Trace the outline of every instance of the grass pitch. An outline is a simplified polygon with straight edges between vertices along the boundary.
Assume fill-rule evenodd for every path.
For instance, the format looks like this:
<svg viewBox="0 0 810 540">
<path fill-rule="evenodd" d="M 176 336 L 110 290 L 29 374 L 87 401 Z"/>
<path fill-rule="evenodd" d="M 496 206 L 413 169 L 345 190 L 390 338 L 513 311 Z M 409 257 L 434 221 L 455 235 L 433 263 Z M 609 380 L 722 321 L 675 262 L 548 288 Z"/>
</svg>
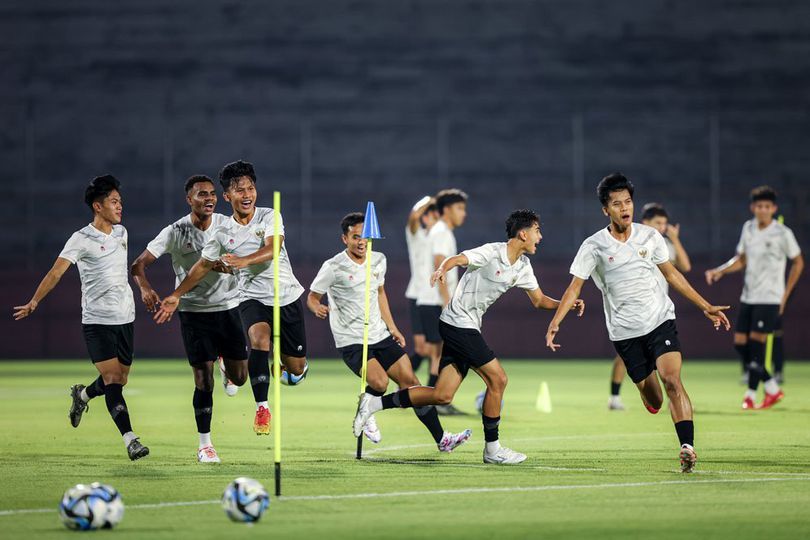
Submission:
<svg viewBox="0 0 810 540">
<path fill-rule="evenodd" d="M 264 520 L 252 527 L 229 522 L 216 502 L 228 482 L 239 475 L 255 477 L 273 490 L 272 438 L 252 434 L 253 404 L 248 387 L 229 399 L 218 385 L 215 392 L 213 441 L 224 463 L 204 466 L 195 462 L 197 439 L 191 404 L 192 377 L 184 360 L 136 361 L 126 393 L 135 431 L 153 452 L 146 459 L 131 464 L 102 398 L 93 401 L 78 430 L 71 428 L 67 418 L 69 384 L 90 382 L 96 375 L 88 361 L 36 362 L 0 362 L 0 538 L 72 538 L 80 534 L 63 529 L 55 508 L 64 489 L 78 482 L 105 481 L 119 489 L 128 508 L 121 526 L 114 530 L 91 533 L 95 538 L 156 539 L 244 537 L 281 538 L 566 538 L 804 538 L 810 533 L 810 364 L 789 364 L 786 400 L 771 411 L 744 412 L 739 409 L 742 393 L 736 363 L 687 363 L 684 382 L 696 409 L 697 474 L 685 476 L 678 472 L 677 439 L 666 410 L 654 417 L 646 412 L 629 381 L 621 391 L 628 411 L 608 412 L 609 362 L 504 362 L 510 378 L 501 425 L 501 442 L 530 456 L 524 464 L 512 467 L 483 466 L 481 456 L 483 441 L 480 416 L 444 418 L 446 430 L 473 429 L 473 439 L 450 455 L 439 454 L 428 434 L 410 411 L 386 411 L 376 414 L 384 439 L 377 447 L 365 441 L 367 459 L 356 461 L 351 426 L 359 383 L 339 361 L 312 361 L 310 373 L 303 386 L 283 389 L 283 498 L 273 499 Z M 454 402 L 461 409 L 474 413 L 473 400 L 483 384 L 471 373 Z M 542 380 L 549 383 L 554 410 L 549 415 L 535 411 L 535 400 Z"/>
</svg>

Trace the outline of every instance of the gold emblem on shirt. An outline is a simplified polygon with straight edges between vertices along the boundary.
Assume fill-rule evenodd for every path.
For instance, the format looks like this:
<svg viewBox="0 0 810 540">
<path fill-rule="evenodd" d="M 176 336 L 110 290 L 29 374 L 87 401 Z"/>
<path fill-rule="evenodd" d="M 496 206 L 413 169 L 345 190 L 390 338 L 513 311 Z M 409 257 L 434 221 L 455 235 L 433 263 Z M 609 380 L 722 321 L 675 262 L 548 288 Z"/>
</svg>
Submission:
<svg viewBox="0 0 810 540">
<path fill-rule="evenodd" d="M 262 239 L 264 238 L 264 233 L 265 233 L 264 229 L 257 229 L 254 234 L 257 238 Z"/>
<path fill-rule="evenodd" d="M 641 258 L 646 258 L 648 251 L 646 248 L 643 247 L 639 249 L 638 253 Z"/>
</svg>

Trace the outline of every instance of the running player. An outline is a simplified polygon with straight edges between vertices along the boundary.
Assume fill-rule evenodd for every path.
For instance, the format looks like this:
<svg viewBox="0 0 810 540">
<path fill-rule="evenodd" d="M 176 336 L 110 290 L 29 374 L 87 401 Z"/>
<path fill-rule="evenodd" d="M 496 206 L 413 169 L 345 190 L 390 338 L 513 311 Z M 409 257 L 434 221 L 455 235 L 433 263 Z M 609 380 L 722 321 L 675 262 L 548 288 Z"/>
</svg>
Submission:
<svg viewBox="0 0 810 540">
<path fill-rule="evenodd" d="M 192 368 L 195 386 L 192 402 L 199 438 L 197 457 L 199 462 L 221 462 L 211 440 L 211 429 L 215 360 L 223 373 L 223 383 L 227 393 L 230 381 L 235 388 L 246 382 L 248 372 L 246 346 L 238 310 L 239 296 L 237 281 L 229 269 L 220 264 L 193 289 L 182 297 L 178 308 L 183 340 L 188 360 Z M 164 254 L 169 253 L 176 278 L 176 285 L 180 284 L 200 257 L 200 253 L 216 229 L 231 218 L 214 212 L 217 198 L 213 180 L 203 175 L 194 175 L 185 182 L 186 200 L 191 209 L 190 213 L 161 230 L 131 266 L 132 275 L 140 290 L 142 299 L 148 311 L 155 312 L 160 304 L 160 298 L 147 279 L 145 269 Z"/>
<path fill-rule="evenodd" d="M 364 213 L 354 212 L 344 217 L 341 223 L 342 238 L 347 248 L 323 263 L 310 288 L 307 303 L 309 309 L 320 319 L 328 318 L 335 343 L 346 364 L 357 376 L 361 376 L 364 326 L 367 240 L 361 237 L 365 217 Z M 393 320 L 384 286 L 387 266 L 386 256 L 375 250 L 372 254 L 371 268 L 372 282 L 370 289 L 367 379 L 366 394 L 374 396 L 383 396 L 391 379 L 402 389 L 421 384 L 413 372 L 409 358 L 404 350 L 405 340 Z M 449 452 L 470 438 L 471 430 L 456 434 L 444 432 L 434 406 L 423 406 L 414 409 L 416 416 L 428 429 L 441 452 Z M 373 414 L 366 421 L 361 430 L 371 442 L 377 443 L 382 439 Z M 329 307 L 320 302 L 324 294 L 328 294 Z"/>
<path fill-rule="evenodd" d="M 93 213 L 93 221 L 70 237 L 51 269 L 42 280 L 30 301 L 24 305 L 15 307 L 14 319 L 19 320 L 31 315 L 42 301 L 58 283 L 71 264 L 76 264 L 80 275 L 82 294 L 82 328 L 89 355 L 100 375 L 87 386 L 76 384 L 69 389 L 72 400 L 68 418 L 73 427 L 78 427 L 84 412 L 89 410 L 89 401 L 104 394 L 107 408 L 123 439 L 129 458 L 134 461 L 149 454 L 149 450 L 132 430 L 128 408 L 122 392 L 127 382 L 133 356 L 135 306 L 132 291 L 128 282 L 127 263 L 127 231 L 122 225 L 122 201 L 119 181 L 110 175 L 95 177 L 85 190 L 85 202 Z"/>
<path fill-rule="evenodd" d="M 673 265 L 664 239 L 656 229 L 633 221 L 633 184 L 621 174 L 616 173 L 603 178 L 596 189 L 603 212 L 609 218 L 610 224 L 585 240 L 572 263 L 570 272 L 574 276 L 547 331 L 545 344 L 555 352 L 560 346 L 554 343 L 560 325 L 580 294 L 584 282 L 591 276 L 602 293 L 606 323 L 611 341 L 624 362 L 630 377 L 639 389 L 642 400 L 649 412 L 656 415 L 663 403 L 663 395 L 656 373 L 663 383 L 670 402 L 670 411 L 680 443 L 679 454 L 682 472 L 693 472 L 697 457 L 694 448 L 694 428 L 691 402 L 683 386 L 680 375 L 682 359 L 676 326 L 674 306 L 662 284 L 656 269 L 660 270 L 668 284 L 701 309 L 717 330 L 722 326 L 728 330 L 730 325 L 723 311 L 729 306 L 714 306 L 701 297 Z"/>
<path fill-rule="evenodd" d="M 512 213 L 506 221 L 507 242 L 490 243 L 445 259 L 431 277 L 431 284 L 441 283 L 455 268 L 462 266 L 467 268 L 447 307 L 442 311 L 439 330 L 444 341 L 439 377 L 435 387 L 416 386 L 383 396 L 361 393 L 353 428 L 355 436 L 359 436 L 365 424 L 372 414 L 383 409 L 417 407 L 439 404 L 449 404 L 469 370 L 473 369 L 487 385 L 482 416 L 485 438 L 483 461 L 488 464 L 518 464 L 527 459 L 525 455 L 500 445 L 499 432 L 501 404 L 507 382 L 507 376 L 495 355 L 488 347 L 481 334 L 482 318 L 488 308 L 504 293 L 514 286 L 525 290 L 535 308 L 552 310 L 557 308 L 559 302 L 544 295 L 538 285 L 527 254 L 534 254 L 541 239 L 538 216 L 530 210 L 519 210 Z M 577 299 L 570 308 L 583 312 L 585 303 Z"/>
<path fill-rule="evenodd" d="M 200 259 L 173 293 L 162 300 L 160 310 L 154 315 L 158 324 L 168 321 L 178 306 L 180 297 L 190 291 L 220 260 L 234 271 L 238 279 L 240 298 L 239 309 L 244 330 L 248 335 L 250 346 L 248 369 L 256 406 L 254 432 L 258 435 L 268 435 L 270 431 L 270 413 L 268 403 L 268 394 L 270 377 L 269 354 L 271 342 L 272 310 L 274 299 L 273 262 L 274 209 L 255 207 L 257 198 L 256 177 L 253 165 L 240 160 L 226 165 L 220 173 L 220 181 L 224 190 L 223 196 L 233 207 L 233 217 L 215 230 L 202 252 Z M 281 325 L 281 358 L 284 368 L 281 383 L 296 385 L 302 382 L 307 373 L 305 327 L 302 304 L 300 297 L 304 290 L 293 274 L 284 239 L 284 230 L 282 221 L 279 268 Z"/>
<path fill-rule="evenodd" d="M 744 365 L 748 365 L 748 387 L 742 405 L 742 409 L 768 408 L 780 401 L 784 395 L 777 382 L 765 368 L 765 355 L 767 336 L 774 331 L 803 270 L 804 263 L 800 248 L 792 231 L 784 225 L 773 219 L 778 208 L 776 202 L 776 193 L 770 186 L 760 186 L 751 191 L 750 208 L 755 217 L 744 224 L 734 257 L 724 264 L 706 272 L 707 283 L 711 285 L 727 274 L 745 269 L 744 285 L 741 298 L 741 306 L 734 334 L 734 343 Z M 764 381 L 765 397 L 760 405 L 755 405 L 756 392 L 761 381 Z M 791 271 L 785 284 L 786 259 L 791 259 Z"/>
</svg>

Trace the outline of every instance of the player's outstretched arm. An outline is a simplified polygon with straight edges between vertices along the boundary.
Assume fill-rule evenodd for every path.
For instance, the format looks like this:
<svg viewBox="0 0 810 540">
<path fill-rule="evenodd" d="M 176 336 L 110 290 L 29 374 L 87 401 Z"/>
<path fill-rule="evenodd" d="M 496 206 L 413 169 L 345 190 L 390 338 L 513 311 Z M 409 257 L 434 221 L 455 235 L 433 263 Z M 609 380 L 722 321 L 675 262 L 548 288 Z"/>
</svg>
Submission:
<svg viewBox="0 0 810 540">
<path fill-rule="evenodd" d="M 408 218 L 407 226 L 411 234 L 415 234 L 420 226 L 420 219 L 428 206 L 429 206 L 433 199 L 429 196 L 426 195 L 418 201 L 412 208 Z"/>
<path fill-rule="evenodd" d="M 321 303 L 322 294 L 310 291 L 307 297 L 307 307 L 314 315 L 320 319 L 326 319 L 329 312 L 329 307 Z"/>
<path fill-rule="evenodd" d="M 546 335 L 546 346 L 555 351 L 561 347 L 554 342 L 559 329 L 560 325 L 566 316 L 574 307 L 579 299 L 584 280 L 574 276 L 560 301 L 554 316 L 549 324 Z"/>
<path fill-rule="evenodd" d="M 273 259 L 273 236 L 265 237 L 265 245 L 252 254 L 240 257 L 232 254 L 226 254 L 221 257 L 224 264 L 234 269 L 240 269 L 252 265 L 265 263 Z M 284 242 L 284 235 L 280 236 L 280 247 Z"/>
<path fill-rule="evenodd" d="M 784 313 L 787 302 L 791 295 L 804 269 L 804 263 L 803 256 L 800 254 L 791 260 L 791 268 L 787 280 L 784 294 L 780 306 L 780 315 Z"/>
<path fill-rule="evenodd" d="M 56 285 L 72 263 L 63 257 L 58 257 L 52 267 L 44 277 L 29 302 L 24 305 L 18 306 L 14 306 L 14 320 L 20 320 L 28 316 L 36 310 L 39 304 Z"/>
<path fill-rule="evenodd" d="M 736 255 L 720 266 L 706 271 L 705 276 L 707 284 L 711 285 L 721 279 L 724 275 L 737 272 L 743 270 L 746 265 L 746 258 L 745 253 Z"/>
<path fill-rule="evenodd" d="M 174 292 L 167 296 L 161 301 L 160 306 L 153 318 L 159 325 L 169 321 L 179 305 L 179 301 L 182 296 L 190 291 L 212 270 L 217 261 L 210 261 L 204 258 L 200 258 L 192 267 L 186 277 L 180 284 Z"/>
<path fill-rule="evenodd" d="M 401 347 L 406 347 L 406 342 L 404 336 L 398 329 L 392 315 L 384 286 L 380 286 L 378 289 L 378 303 L 380 310 L 381 316 L 393 338 Z"/>
<path fill-rule="evenodd" d="M 706 300 L 697 292 L 680 272 L 668 261 L 658 265 L 658 266 L 670 286 L 702 310 L 705 316 L 712 321 L 714 328 L 718 329 L 722 326 L 728 331 L 730 328 L 730 323 L 723 311 L 729 309 L 731 306 L 716 306 L 711 304 Z"/>
<path fill-rule="evenodd" d="M 131 273 L 134 280 L 140 289 L 142 300 L 149 312 L 155 312 L 160 304 L 161 299 L 148 280 L 146 276 L 146 267 L 150 265 L 158 259 L 148 250 L 144 250 L 131 265 Z"/>
<path fill-rule="evenodd" d="M 559 306 L 561 302 L 545 295 L 540 288 L 526 291 L 533 306 L 537 309 L 552 310 L 556 310 Z M 584 314 L 585 304 L 582 299 L 577 299 L 574 303 L 571 309 L 577 311 L 580 317 Z"/>
<path fill-rule="evenodd" d="M 436 256 L 434 264 L 436 265 L 436 269 L 430 278 L 430 286 L 434 287 L 438 281 L 440 285 L 444 285 L 443 296 L 447 295 L 446 302 L 449 301 L 449 293 L 447 293 L 445 278 L 445 274 L 452 269 L 458 267 L 465 267 L 469 265 L 469 259 L 463 254 L 459 254 L 440 261 L 439 262 L 440 256 Z"/>
</svg>

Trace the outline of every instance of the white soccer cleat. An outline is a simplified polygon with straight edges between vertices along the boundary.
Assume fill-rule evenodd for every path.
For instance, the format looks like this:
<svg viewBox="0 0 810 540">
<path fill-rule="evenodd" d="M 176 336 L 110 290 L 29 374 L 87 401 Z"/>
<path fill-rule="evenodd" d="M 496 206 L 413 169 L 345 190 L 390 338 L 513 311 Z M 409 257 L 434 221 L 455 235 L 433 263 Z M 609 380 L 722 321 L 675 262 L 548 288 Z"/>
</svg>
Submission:
<svg viewBox="0 0 810 540">
<path fill-rule="evenodd" d="M 208 445 L 198 449 L 197 456 L 197 461 L 200 463 L 221 463 L 220 459 L 217 454 L 217 453 L 212 445 Z"/>
<path fill-rule="evenodd" d="M 371 395 L 363 392 L 359 397 L 356 415 L 353 422 L 353 432 L 355 437 L 360 437 L 363 432 L 363 427 L 365 426 L 372 414 L 370 409 Z"/>
<path fill-rule="evenodd" d="M 609 397 L 608 406 L 608 410 L 625 410 L 625 407 L 620 397 L 621 396 L 613 396 L 613 395 Z"/>
<path fill-rule="evenodd" d="M 438 448 L 440 452 L 452 452 L 454 449 L 470 439 L 471 435 L 471 430 L 467 429 L 460 433 L 456 433 L 444 432 L 442 439 L 438 444 Z"/>
<path fill-rule="evenodd" d="M 494 454 L 488 454 L 484 449 L 483 462 L 487 464 L 512 465 L 521 463 L 527 459 L 526 455 L 512 450 L 505 447 L 500 447 Z"/>
<path fill-rule="evenodd" d="M 369 441 L 375 444 L 379 443 L 382 439 L 381 432 L 378 427 L 375 418 L 372 414 L 368 419 L 363 429 L 363 433 Z"/>
<path fill-rule="evenodd" d="M 687 444 L 683 444 L 680 450 L 680 464 L 682 473 L 693 473 L 696 464 L 697 456 L 693 447 Z"/>
<path fill-rule="evenodd" d="M 233 384 L 227 376 L 225 368 L 223 359 L 219 356 L 218 363 L 223 387 L 226 394 L 231 397 L 235 395 L 238 391 L 239 387 Z"/>
</svg>

